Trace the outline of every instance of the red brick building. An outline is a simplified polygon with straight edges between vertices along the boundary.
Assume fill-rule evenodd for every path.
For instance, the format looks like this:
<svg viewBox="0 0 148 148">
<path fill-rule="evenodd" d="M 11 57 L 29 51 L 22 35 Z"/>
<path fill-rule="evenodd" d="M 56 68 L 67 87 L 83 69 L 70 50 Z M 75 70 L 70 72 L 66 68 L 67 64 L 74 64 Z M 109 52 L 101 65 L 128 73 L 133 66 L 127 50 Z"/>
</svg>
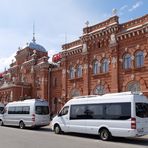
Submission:
<svg viewBox="0 0 148 148">
<path fill-rule="evenodd" d="M 49 69 L 48 54 L 44 47 L 40 45 L 35 42 L 35 38 L 33 38 L 33 42 L 27 43 L 23 48 L 19 48 L 17 52 L 15 57 L 16 61 L 11 63 L 9 69 L 3 73 L 3 76 L 1 76 L 0 93 L 0 102 L 6 103 L 11 101 L 28 99 L 30 98 L 39 97 L 43 98 L 48 99 L 48 77 L 49 73 L 48 69 Z"/>
<path fill-rule="evenodd" d="M 51 63 L 48 62 L 48 55 L 46 50 L 40 45 L 35 43 L 35 39 L 23 48 L 18 50 L 16 56 L 16 61 L 11 64 L 1 81 L 0 94 L 0 102 L 8 102 L 14 100 L 25 99 L 35 97 L 41 97 L 47 99 L 53 112 L 57 112 L 65 102 L 74 96 L 82 95 L 99 94 L 101 95 L 107 93 L 127 91 L 143 91 L 148 97 L 148 15 L 144 15 L 144 16 L 122 24 L 119 23 L 118 16 L 114 16 L 98 24 L 91 26 L 86 26 L 83 30 L 83 35 L 77 40 L 62 46 L 62 51 L 53 57 L 53 60 L 57 62 L 57 64 Z"/>
<path fill-rule="evenodd" d="M 58 107 L 58 102 L 63 103 L 72 97 L 80 95 L 100 94 L 116 92 L 129 91 L 143 91 L 148 97 L 148 15 L 144 16 L 136 19 L 122 24 L 119 23 L 118 16 L 114 16 L 101 23 L 83 28 L 83 35 L 77 40 L 66 44 L 62 46 L 62 51 L 58 54 L 62 54 L 62 58 L 60 61 L 59 67 L 51 70 L 52 80 L 53 82 L 49 84 L 55 89 L 51 89 L 50 97 L 53 101 L 53 110 L 57 109 L 56 104 Z M 58 101 L 54 100 L 57 99 Z"/>
</svg>

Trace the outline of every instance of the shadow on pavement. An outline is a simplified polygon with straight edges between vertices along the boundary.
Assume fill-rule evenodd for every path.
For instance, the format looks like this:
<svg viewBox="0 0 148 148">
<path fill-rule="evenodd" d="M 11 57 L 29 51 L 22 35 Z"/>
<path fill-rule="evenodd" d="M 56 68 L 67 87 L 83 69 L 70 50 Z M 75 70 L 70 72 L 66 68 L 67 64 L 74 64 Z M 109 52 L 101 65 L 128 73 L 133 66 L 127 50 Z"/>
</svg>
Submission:
<svg viewBox="0 0 148 148">
<path fill-rule="evenodd" d="M 143 136 L 145 137 L 135 138 L 122 138 L 116 137 L 112 138 L 109 142 L 122 143 L 127 144 L 125 143 L 129 144 L 143 146 L 148 146 L 148 136 Z M 98 140 L 102 140 L 98 137 L 100 136 L 94 135 L 81 134 L 75 133 L 67 133 L 69 134 L 65 134 L 63 135 L 74 136 L 84 138 L 94 139 Z"/>
<path fill-rule="evenodd" d="M 132 138 L 116 138 L 118 137 L 115 138 L 111 141 L 121 143 L 126 143 L 134 145 L 144 146 L 148 146 L 148 137 Z"/>
</svg>

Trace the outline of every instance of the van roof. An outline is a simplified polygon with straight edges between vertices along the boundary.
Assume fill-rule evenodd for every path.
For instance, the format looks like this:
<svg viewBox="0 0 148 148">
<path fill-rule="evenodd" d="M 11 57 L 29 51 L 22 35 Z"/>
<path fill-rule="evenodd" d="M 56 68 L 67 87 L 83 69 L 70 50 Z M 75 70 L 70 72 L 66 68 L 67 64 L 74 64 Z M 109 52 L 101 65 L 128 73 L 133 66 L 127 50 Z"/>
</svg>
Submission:
<svg viewBox="0 0 148 148">
<path fill-rule="evenodd" d="M 73 99 L 77 99 L 86 98 L 86 99 L 91 98 L 100 97 L 101 98 L 103 96 L 114 96 L 127 95 L 143 95 L 143 93 L 141 92 L 135 92 L 127 91 L 129 92 L 125 92 L 113 93 L 109 93 L 102 95 L 93 95 L 79 96 L 73 97 Z"/>
<path fill-rule="evenodd" d="M 136 96 L 142 96 L 142 93 L 124 92 L 120 92 L 122 93 L 115 93 L 105 94 L 101 96 L 99 95 L 82 96 L 75 97 L 67 102 L 66 104 L 70 104 L 73 103 L 77 104 L 82 103 L 92 103 L 103 102 L 101 103 L 106 102 L 131 102 L 135 95 Z"/>
<path fill-rule="evenodd" d="M 44 99 L 26 99 L 28 100 L 19 101 L 9 102 L 7 105 L 17 104 L 28 103 L 43 102 L 48 102 Z"/>
</svg>

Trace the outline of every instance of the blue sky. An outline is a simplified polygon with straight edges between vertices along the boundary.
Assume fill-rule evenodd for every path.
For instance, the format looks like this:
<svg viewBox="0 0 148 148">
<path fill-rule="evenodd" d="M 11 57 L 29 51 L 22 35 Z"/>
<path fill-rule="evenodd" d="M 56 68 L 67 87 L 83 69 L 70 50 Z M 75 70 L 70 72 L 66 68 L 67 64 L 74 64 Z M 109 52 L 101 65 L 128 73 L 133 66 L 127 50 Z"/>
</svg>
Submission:
<svg viewBox="0 0 148 148">
<path fill-rule="evenodd" d="M 148 13 L 148 0 L 0 0 L 0 71 L 3 71 L 5 67 L 8 68 L 10 63 L 12 59 L 16 54 L 16 52 L 19 46 L 24 46 L 28 42 L 32 41 L 33 23 L 35 21 L 36 42 L 44 46 L 49 53 L 50 57 L 61 50 L 61 45 L 65 43 L 65 33 L 67 37 L 67 42 L 69 42 L 79 38 L 82 34 L 82 30 L 85 26 L 85 22 L 88 20 L 91 26 L 98 23 L 110 17 L 112 12 L 113 7 L 117 9 L 118 15 L 120 18 L 120 23 L 142 16 Z"/>
</svg>

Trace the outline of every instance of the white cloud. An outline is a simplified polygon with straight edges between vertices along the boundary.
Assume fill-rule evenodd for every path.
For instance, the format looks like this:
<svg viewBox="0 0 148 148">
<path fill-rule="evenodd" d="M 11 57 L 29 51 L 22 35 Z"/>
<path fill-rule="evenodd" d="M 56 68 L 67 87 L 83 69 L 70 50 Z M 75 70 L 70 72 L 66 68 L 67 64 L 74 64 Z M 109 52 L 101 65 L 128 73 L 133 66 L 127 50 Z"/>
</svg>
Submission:
<svg viewBox="0 0 148 148">
<path fill-rule="evenodd" d="M 127 8 L 129 7 L 126 5 L 124 5 L 118 10 L 122 11 L 126 9 Z"/>
<path fill-rule="evenodd" d="M 132 12 L 133 11 L 142 5 L 144 3 L 141 1 L 139 1 L 135 3 L 128 11 Z"/>
<path fill-rule="evenodd" d="M 15 53 L 12 54 L 12 55 L 8 57 L 0 58 L 0 72 L 3 72 L 5 68 L 8 69 L 10 64 L 11 64 L 12 60 L 14 60 Z"/>
</svg>

